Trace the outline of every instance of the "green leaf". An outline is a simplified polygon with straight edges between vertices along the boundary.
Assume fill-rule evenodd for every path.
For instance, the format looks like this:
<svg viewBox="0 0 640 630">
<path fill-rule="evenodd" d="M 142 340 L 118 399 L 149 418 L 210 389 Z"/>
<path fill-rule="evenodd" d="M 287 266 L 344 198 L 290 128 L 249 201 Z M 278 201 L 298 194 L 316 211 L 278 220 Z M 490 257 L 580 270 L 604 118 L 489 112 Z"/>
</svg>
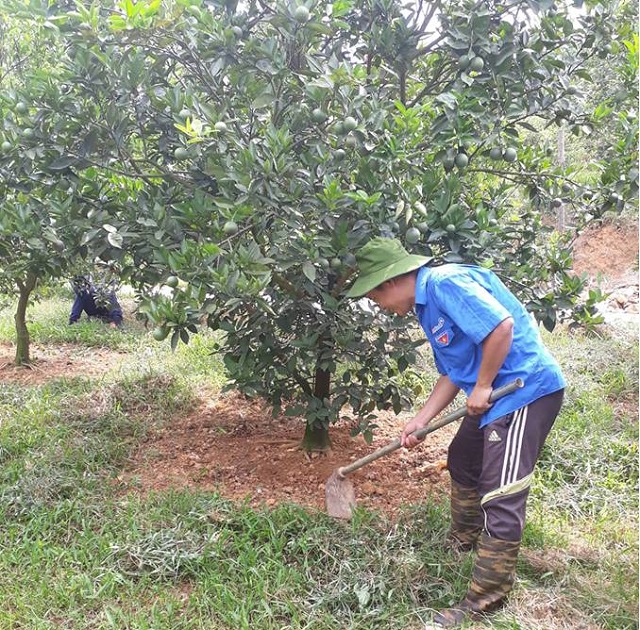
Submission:
<svg viewBox="0 0 640 630">
<path fill-rule="evenodd" d="M 108 242 L 114 247 L 118 249 L 122 249 L 123 241 L 123 236 L 117 233 L 109 232 L 107 236 Z"/>
<path fill-rule="evenodd" d="M 53 171 L 64 170 L 75 164 L 77 162 L 77 158 L 70 156 L 64 156 L 55 160 L 49 164 L 48 168 Z"/>
<path fill-rule="evenodd" d="M 274 102 L 276 97 L 273 93 L 269 92 L 264 92 L 252 101 L 251 106 L 254 109 L 260 109 L 270 105 Z"/>
<path fill-rule="evenodd" d="M 304 274 L 311 282 L 315 282 L 316 278 L 316 274 L 317 272 L 314 264 L 307 260 L 303 265 L 302 270 Z"/>
</svg>

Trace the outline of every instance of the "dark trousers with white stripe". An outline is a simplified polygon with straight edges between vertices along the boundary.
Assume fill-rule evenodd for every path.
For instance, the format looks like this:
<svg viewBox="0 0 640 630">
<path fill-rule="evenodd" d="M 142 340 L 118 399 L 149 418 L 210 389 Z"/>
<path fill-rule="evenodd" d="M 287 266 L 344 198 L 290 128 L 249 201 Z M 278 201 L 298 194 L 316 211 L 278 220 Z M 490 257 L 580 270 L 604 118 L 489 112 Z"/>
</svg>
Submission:
<svg viewBox="0 0 640 630">
<path fill-rule="evenodd" d="M 484 514 L 484 528 L 489 536 L 508 541 L 520 541 L 525 520 L 526 503 L 534 467 L 546 438 L 559 412 L 563 399 L 564 389 L 536 400 L 523 408 L 499 418 L 482 428 L 478 428 L 478 417 L 465 417 L 449 448 L 448 455 L 448 468 L 453 480 L 464 487 L 477 489 L 481 499 L 481 504 Z"/>
</svg>

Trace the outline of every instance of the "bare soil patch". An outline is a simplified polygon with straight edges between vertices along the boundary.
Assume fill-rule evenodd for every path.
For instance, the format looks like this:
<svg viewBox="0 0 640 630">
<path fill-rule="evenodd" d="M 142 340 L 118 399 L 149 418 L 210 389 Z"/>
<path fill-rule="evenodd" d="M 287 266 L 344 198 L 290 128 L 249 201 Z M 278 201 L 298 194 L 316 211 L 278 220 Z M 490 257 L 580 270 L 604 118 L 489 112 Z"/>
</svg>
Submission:
<svg viewBox="0 0 640 630">
<path fill-rule="evenodd" d="M 331 452 L 307 454 L 298 449 L 305 425 L 290 418 L 273 418 L 268 407 L 261 403 L 233 394 L 202 402 L 194 412 L 184 418 L 176 418 L 152 435 L 135 456 L 132 467 L 122 479 L 134 484 L 143 492 L 181 487 L 213 490 L 230 499 L 249 502 L 253 506 L 271 506 L 283 502 L 293 503 L 313 509 L 324 509 L 324 483 L 335 469 L 363 456 L 397 438 L 409 416 L 397 417 L 392 413 L 383 413 L 379 419 L 374 442 L 368 446 L 362 436 L 351 437 L 349 423 L 333 426 L 330 433 L 333 445 Z M 442 494 L 448 492 L 448 477 L 445 470 L 446 449 L 455 429 L 446 427 L 433 434 L 420 446 L 410 451 L 400 450 L 353 473 L 350 477 L 355 485 L 358 505 L 393 514 L 401 505 L 418 502 L 430 494 Z"/>
<path fill-rule="evenodd" d="M 637 284 L 638 275 L 639 240 L 637 221 L 625 220 L 617 222 L 605 223 L 592 226 L 586 230 L 579 236 L 574 245 L 574 271 L 580 274 L 585 273 L 591 278 L 595 280 L 600 276 L 603 282 L 608 285 L 615 285 L 621 281 L 632 280 Z"/>
<path fill-rule="evenodd" d="M 104 348 L 90 348 L 80 345 L 66 343 L 51 345 L 32 344 L 30 351 L 32 362 L 30 366 L 15 366 L 13 362 L 15 358 L 15 346 L 5 343 L 0 343 L 0 383 L 16 383 L 24 385 L 38 385 L 52 380 L 79 376 L 88 377 L 94 377 L 106 372 L 122 362 L 127 354 Z"/>
</svg>

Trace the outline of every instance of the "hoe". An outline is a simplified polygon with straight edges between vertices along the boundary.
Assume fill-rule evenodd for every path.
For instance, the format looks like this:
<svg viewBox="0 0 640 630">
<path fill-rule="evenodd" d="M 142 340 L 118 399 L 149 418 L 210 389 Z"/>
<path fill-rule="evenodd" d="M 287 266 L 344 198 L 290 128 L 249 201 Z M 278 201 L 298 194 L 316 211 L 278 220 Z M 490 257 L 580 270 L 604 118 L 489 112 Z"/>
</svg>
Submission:
<svg viewBox="0 0 640 630">
<path fill-rule="evenodd" d="M 346 519 L 351 518 L 353 510 L 356 504 L 354 487 L 346 476 L 366 465 L 400 448 L 401 444 L 400 439 L 398 438 L 385 446 L 346 466 L 337 469 L 328 479 L 325 486 L 325 495 L 327 512 L 331 517 Z M 428 434 L 465 416 L 467 412 L 465 406 L 431 423 L 413 434 L 421 440 Z M 492 402 L 524 386 L 522 379 L 517 379 L 492 391 L 489 401 Z"/>
</svg>

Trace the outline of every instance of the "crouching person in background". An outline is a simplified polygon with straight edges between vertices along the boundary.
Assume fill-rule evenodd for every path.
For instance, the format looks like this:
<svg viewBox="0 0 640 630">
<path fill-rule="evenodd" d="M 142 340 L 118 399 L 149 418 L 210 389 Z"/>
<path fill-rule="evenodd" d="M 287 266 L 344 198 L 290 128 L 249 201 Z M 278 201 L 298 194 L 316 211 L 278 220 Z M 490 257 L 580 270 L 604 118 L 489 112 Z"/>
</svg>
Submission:
<svg viewBox="0 0 640 630">
<path fill-rule="evenodd" d="M 122 309 L 116 297 L 114 281 L 106 283 L 94 283 L 91 275 L 87 276 L 76 276 L 72 279 L 71 283 L 75 296 L 69 319 L 69 324 L 73 324 L 79 320 L 84 311 L 89 318 L 96 317 L 107 323 L 113 328 L 121 327 L 123 320 Z"/>
</svg>

